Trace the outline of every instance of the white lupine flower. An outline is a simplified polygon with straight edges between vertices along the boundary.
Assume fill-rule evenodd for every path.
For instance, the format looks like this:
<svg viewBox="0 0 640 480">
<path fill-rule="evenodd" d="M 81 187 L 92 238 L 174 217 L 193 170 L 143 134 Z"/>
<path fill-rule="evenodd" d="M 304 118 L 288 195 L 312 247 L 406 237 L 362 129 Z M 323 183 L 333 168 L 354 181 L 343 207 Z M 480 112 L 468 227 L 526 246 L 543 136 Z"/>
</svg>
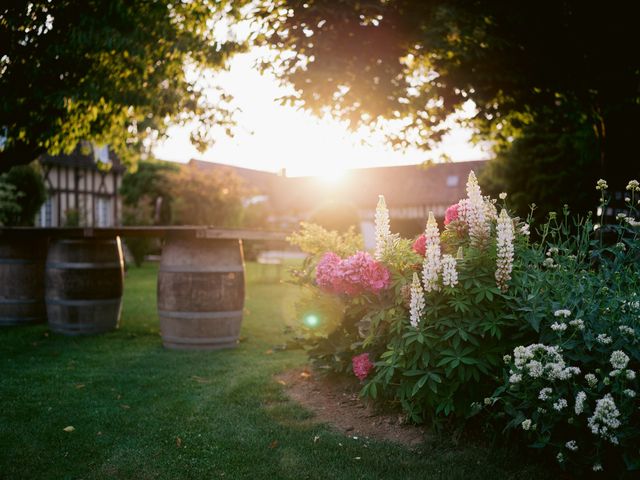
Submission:
<svg viewBox="0 0 640 480">
<path fill-rule="evenodd" d="M 611 344 L 613 339 L 605 334 L 599 334 L 596 338 L 596 340 L 600 343 L 604 345 Z"/>
<path fill-rule="evenodd" d="M 414 272 L 411 286 L 410 309 L 410 323 L 413 328 L 418 328 L 422 316 L 424 312 L 425 305 L 424 296 L 424 291 L 417 273 Z"/>
<path fill-rule="evenodd" d="M 610 358 L 610 362 L 614 369 L 621 370 L 625 369 L 629 361 L 629 357 L 621 350 L 616 350 L 611 354 Z"/>
<path fill-rule="evenodd" d="M 428 220 L 425 231 L 426 240 L 425 249 L 425 256 L 423 264 L 423 273 L 424 291 L 429 292 L 439 290 L 438 279 L 442 267 L 441 262 L 441 255 L 439 233 L 438 227 L 433 212 L 429 212 Z"/>
<path fill-rule="evenodd" d="M 567 407 L 568 403 L 566 399 L 562 398 L 560 398 L 553 404 L 553 408 L 557 411 L 561 411 L 565 408 Z"/>
<path fill-rule="evenodd" d="M 458 274 L 456 268 L 456 262 L 455 258 L 448 254 L 442 256 L 441 264 L 442 274 L 442 282 L 444 286 L 449 286 L 454 287 L 458 282 Z"/>
<path fill-rule="evenodd" d="M 634 398 L 636 397 L 636 393 L 634 390 L 630 389 L 625 389 L 623 392 L 623 394 L 630 398 Z"/>
<path fill-rule="evenodd" d="M 525 236 L 530 236 L 530 229 L 529 224 L 525 223 L 521 226 L 520 231 L 520 233 Z"/>
<path fill-rule="evenodd" d="M 619 442 L 612 431 L 620 427 L 621 423 L 619 419 L 620 414 L 611 395 L 607 394 L 602 398 L 597 400 L 595 409 L 593 415 L 588 420 L 588 424 L 593 434 L 609 440 L 610 443 L 616 444 Z"/>
<path fill-rule="evenodd" d="M 598 381 L 597 377 L 593 374 L 591 373 L 589 373 L 585 375 L 585 379 L 590 387 L 594 387 L 597 385 Z"/>
<path fill-rule="evenodd" d="M 567 309 L 561 309 L 554 311 L 554 317 L 560 317 L 567 318 L 571 315 L 571 311 Z"/>
<path fill-rule="evenodd" d="M 636 374 L 635 371 L 631 370 L 626 370 L 626 378 L 629 380 L 633 380 L 636 378 Z"/>
<path fill-rule="evenodd" d="M 466 206 L 466 213 L 465 211 L 466 221 L 469 226 L 469 234 L 472 242 L 476 243 L 481 242 L 489 236 L 489 225 L 487 221 L 487 208 L 474 172 L 472 170 L 469 174 L 466 188 L 469 202 Z"/>
<path fill-rule="evenodd" d="M 522 429 L 526 431 L 530 430 L 532 423 L 531 419 L 526 419 L 521 423 Z"/>
<path fill-rule="evenodd" d="M 503 291 L 507 291 L 508 287 L 507 283 L 511 278 L 511 274 L 513 263 L 514 249 L 513 244 L 514 238 L 513 223 L 511 219 L 504 208 L 499 215 L 497 226 L 497 262 L 495 276 L 498 287 Z"/>
<path fill-rule="evenodd" d="M 576 415 L 580 415 L 584 410 L 585 400 L 586 402 L 587 397 L 585 392 L 581 391 L 576 395 L 575 404 L 574 410 L 576 414 Z"/>
<path fill-rule="evenodd" d="M 585 327 L 584 322 L 582 319 L 574 319 L 569 322 L 569 325 L 579 330 L 584 330 Z"/>
<path fill-rule="evenodd" d="M 379 198 L 375 214 L 375 238 L 376 244 L 374 256 L 376 260 L 381 260 L 385 250 L 387 248 L 389 240 L 391 236 L 390 225 L 389 212 L 386 205 L 385 199 L 383 195 L 379 195 Z"/>
<path fill-rule="evenodd" d="M 549 399 L 552 392 L 552 389 L 548 387 L 544 387 L 546 388 L 541 389 L 539 393 L 538 398 L 543 401 L 545 401 Z"/>
<path fill-rule="evenodd" d="M 551 325 L 551 329 L 554 331 L 559 332 L 565 331 L 567 329 L 567 325 L 564 323 L 555 322 Z"/>
<path fill-rule="evenodd" d="M 578 450 L 578 446 L 576 441 L 575 440 L 571 440 L 567 442 L 566 441 L 565 447 L 569 450 L 574 452 Z"/>
</svg>

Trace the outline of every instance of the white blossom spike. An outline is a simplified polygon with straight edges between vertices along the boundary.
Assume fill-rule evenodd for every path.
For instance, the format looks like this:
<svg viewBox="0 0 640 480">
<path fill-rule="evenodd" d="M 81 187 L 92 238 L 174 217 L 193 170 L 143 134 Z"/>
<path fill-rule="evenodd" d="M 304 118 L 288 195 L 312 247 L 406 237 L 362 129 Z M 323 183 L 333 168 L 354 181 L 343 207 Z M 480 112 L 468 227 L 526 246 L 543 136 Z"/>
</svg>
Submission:
<svg viewBox="0 0 640 480">
<path fill-rule="evenodd" d="M 423 264 L 423 280 L 425 293 L 439 290 L 438 280 L 441 269 L 441 259 L 440 238 L 438 226 L 432 211 L 430 211 L 425 231 L 426 240 L 425 249 L 425 256 Z"/>
<path fill-rule="evenodd" d="M 418 328 L 419 324 L 425 308 L 424 291 L 417 273 L 414 271 L 411 287 L 410 310 L 410 323 L 413 328 Z"/>
<path fill-rule="evenodd" d="M 513 265 L 514 249 L 513 245 L 514 237 L 514 231 L 512 219 L 508 215 L 504 208 L 498 217 L 497 230 L 497 262 L 495 275 L 497 286 L 503 291 L 508 291 L 508 282 L 511 278 L 511 274 Z"/>
<path fill-rule="evenodd" d="M 458 282 L 458 274 L 456 268 L 456 259 L 452 256 L 448 254 L 443 255 L 441 263 L 442 267 L 442 282 L 444 286 L 449 286 L 454 287 Z"/>
<path fill-rule="evenodd" d="M 391 237 L 389 212 L 383 195 L 379 195 L 379 198 L 375 214 L 375 239 L 376 243 L 374 257 L 378 261 L 382 260 L 382 257 Z"/>
<path fill-rule="evenodd" d="M 466 220 L 469 226 L 469 233 L 472 243 L 477 246 L 482 245 L 489 235 L 490 227 L 487 221 L 488 207 L 482 195 L 481 190 L 474 172 L 470 171 L 466 187 L 468 199 L 466 205 Z"/>
</svg>

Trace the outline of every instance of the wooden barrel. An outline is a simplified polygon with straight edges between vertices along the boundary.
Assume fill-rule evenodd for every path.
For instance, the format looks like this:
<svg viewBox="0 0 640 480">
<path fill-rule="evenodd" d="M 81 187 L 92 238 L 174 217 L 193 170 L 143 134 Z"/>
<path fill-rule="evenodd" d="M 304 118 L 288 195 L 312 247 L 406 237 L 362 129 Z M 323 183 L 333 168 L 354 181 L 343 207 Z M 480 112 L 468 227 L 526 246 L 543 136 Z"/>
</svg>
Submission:
<svg viewBox="0 0 640 480">
<path fill-rule="evenodd" d="M 47 258 L 45 281 L 45 296 L 48 321 L 52 331 L 68 335 L 96 334 L 114 330 L 118 325 L 121 312 L 124 271 L 123 257 L 120 238 L 113 239 L 60 239 L 52 241 Z"/>
<path fill-rule="evenodd" d="M 211 350 L 236 347 L 238 340 L 243 313 L 244 297 L 244 263 L 241 240 L 182 238 L 170 235 L 166 241 L 162 253 L 158 281 L 158 310 L 164 347 L 174 349 Z"/>
<path fill-rule="evenodd" d="M 0 326 L 15 325 L 26 325 L 40 323 L 44 323 L 46 319 L 44 300 L 44 267 L 47 249 L 47 240 L 44 236 L 33 233 L 28 236 L 0 236 Z"/>
</svg>

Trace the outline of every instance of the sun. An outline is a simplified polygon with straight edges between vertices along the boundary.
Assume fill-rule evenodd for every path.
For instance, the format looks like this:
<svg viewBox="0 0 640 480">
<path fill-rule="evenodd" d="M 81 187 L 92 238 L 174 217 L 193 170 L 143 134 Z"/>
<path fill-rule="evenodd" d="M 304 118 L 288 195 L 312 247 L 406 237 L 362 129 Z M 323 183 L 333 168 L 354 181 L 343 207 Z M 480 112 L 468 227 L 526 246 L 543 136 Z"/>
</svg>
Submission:
<svg viewBox="0 0 640 480">
<path fill-rule="evenodd" d="M 314 175 L 317 179 L 326 184 L 333 185 L 341 183 L 344 179 L 346 175 L 346 169 L 339 167 L 329 165 L 326 169 L 323 169 L 318 173 Z"/>
</svg>

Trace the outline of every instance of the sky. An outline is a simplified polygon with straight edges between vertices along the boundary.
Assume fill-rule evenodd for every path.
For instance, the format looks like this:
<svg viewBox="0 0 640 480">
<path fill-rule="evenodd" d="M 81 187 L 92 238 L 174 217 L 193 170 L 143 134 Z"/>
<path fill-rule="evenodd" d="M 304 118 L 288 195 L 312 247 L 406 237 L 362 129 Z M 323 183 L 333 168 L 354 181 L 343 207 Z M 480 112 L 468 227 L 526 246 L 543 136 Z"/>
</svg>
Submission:
<svg viewBox="0 0 640 480">
<path fill-rule="evenodd" d="M 215 81 L 235 97 L 235 104 L 240 110 L 237 116 L 238 126 L 236 135 L 232 138 L 221 134 L 212 148 L 203 153 L 198 152 L 189 142 L 189 126 L 170 126 L 168 139 L 154 148 L 154 155 L 160 159 L 186 162 L 193 158 L 261 170 L 278 172 L 285 168 L 288 176 L 313 175 L 331 178 L 338 177 L 347 169 L 381 166 L 417 164 L 430 159 L 437 160 L 444 152 L 454 161 L 475 160 L 489 158 L 489 153 L 469 143 L 471 131 L 456 128 L 445 138 L 438 150 L 427 152 L 416 149 L 410 149 L 400 152 L 385 146 L 381 138 L 366 138 L 368 145 L 362 145 L 359 136 L 350 132 L 340 123 L 331 119 L 319 119 L 306 112 L 278 104 L 277 98 L 287 92 L 272 76 L 258 72 L 253 66 L 255 54 L 247 53 L 232 58 L 229 71 L 217 74 Z"/>
</svg>

